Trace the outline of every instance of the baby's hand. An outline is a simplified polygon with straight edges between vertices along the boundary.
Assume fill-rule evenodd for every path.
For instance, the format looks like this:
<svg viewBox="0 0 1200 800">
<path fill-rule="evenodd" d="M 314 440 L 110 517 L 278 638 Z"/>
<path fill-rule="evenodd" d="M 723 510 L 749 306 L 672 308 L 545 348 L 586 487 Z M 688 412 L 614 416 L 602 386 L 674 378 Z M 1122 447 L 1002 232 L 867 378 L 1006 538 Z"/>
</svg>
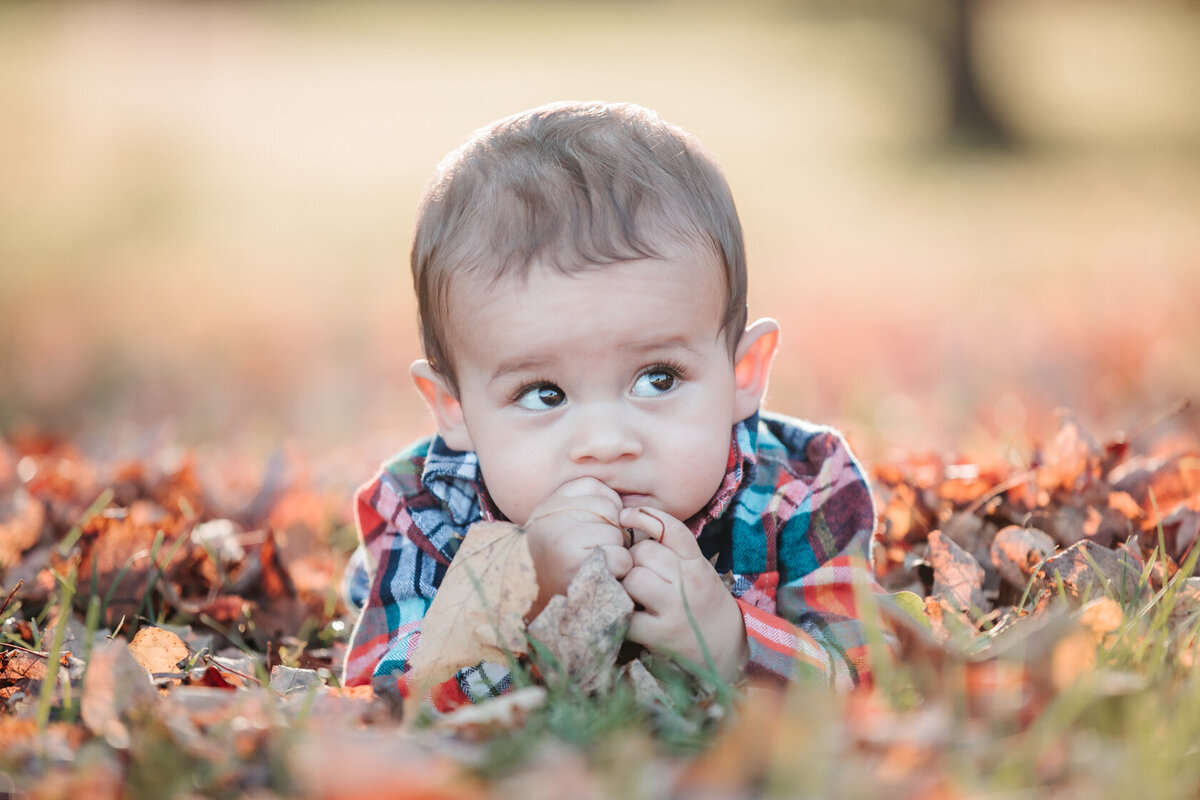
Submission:
<svg viewBox="0 0 1200 800">
<path fill-rule="evenodd" d="M 536 615 L 555 594 L 565 594 L 569 583 L 583 563 L 596 547 L 602 548 L 610 572 L 619 580 L 634 566 L 630 553 L 624 546 L 625 534 L 618 522 L 622 504 L 619 494 L 595 478 L 581 478 L 564 484 L 534 509 L 525 525 L 528 545 L 539 583 L 539 595 L 529 613 L 530 618 Z"/>
<path fill-rule="evenodd" d="M 622 582 L 629 596 L 644 608 L 634 612 L 627 638 L 652 649 L 669 652 L 700 664 L 705 664 L 705 657 L 696 634 L 700 634 L 719 673 L 727 680 L 735 680 L 749 658 L 746 634 L 740 609 L 713 567 L 701 552 L 694 536 L 683 523 L 663 511 L 649 508 L 629 508 L 620 513 L 621 526 L 645 533 L 650 537 L 634 545 L 630 551 L 634 564 Z M 684 594 L 688 605 L 685 611 Z"/>
</svg>

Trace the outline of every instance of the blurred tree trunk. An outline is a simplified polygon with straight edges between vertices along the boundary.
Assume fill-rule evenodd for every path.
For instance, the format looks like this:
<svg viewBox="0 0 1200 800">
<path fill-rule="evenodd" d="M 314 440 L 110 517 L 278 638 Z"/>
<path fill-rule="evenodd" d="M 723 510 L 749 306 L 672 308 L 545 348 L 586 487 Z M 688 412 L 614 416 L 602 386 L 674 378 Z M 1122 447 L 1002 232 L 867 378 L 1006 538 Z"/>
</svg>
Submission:
<svg viewBox="0 0 1200 800">
<path fill-rule="evenodd" d="M 983 88 L 977 56 L 977 49 L 982 21 L 981 10 L 989 0 L 919 0 L 901 3 L 894 0 L 860 0 L 856 3 L 839 0 L 799 0 L 799 6 L 818 15 L 853 14 L 866 15 L 911 28 L 928 41 L 941 60 L 950 92 L 950 115 L 947 139 L 971 146 L 1005 149 L 1017 146 L 1017 138 L 993 105 Z"/>
<path fill-rule="evenodd" d="M 942 36 L 942 52 L 950 83 L 951 95 L 950 136 L 971 144 L 1001 147 L 1010 147 L 1015 139 L 982 90 L 976 54 L 980 8 L 984 0 L 946 0 L 948 15 Z"/>
</svg>

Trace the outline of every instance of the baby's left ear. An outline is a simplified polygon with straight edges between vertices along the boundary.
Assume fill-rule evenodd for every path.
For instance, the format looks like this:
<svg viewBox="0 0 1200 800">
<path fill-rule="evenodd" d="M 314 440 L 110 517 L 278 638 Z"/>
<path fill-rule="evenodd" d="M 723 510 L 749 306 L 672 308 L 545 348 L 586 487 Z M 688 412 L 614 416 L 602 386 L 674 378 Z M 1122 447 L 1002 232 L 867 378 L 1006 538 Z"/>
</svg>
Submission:
<svg viewBox="0 0 1200 800">
<path fill-rule="evenodd" d="M 740 338 L 735 353 L 734 366 L 735 390 L 733 423 L 740 422 L 758 411 L 767 387 L 770 369 L 778 344 L 780 332 L 779 325 L 774 319 L 762 318 L 749 325 Z"/>
</svg>

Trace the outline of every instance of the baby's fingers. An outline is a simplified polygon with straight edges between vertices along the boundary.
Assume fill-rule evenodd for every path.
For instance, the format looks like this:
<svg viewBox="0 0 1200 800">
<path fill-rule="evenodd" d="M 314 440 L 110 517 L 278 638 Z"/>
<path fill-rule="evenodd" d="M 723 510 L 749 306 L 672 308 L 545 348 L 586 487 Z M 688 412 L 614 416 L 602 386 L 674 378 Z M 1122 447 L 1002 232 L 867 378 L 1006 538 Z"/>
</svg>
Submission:
<svg viewBox="0 0 1200 800">
<path fill-rule="evenodd" d="M 557 496 L 533 511 L 525 526 L 527 529 L 548 521 L 554 526 L 602 523 L 616 530 L 619 526 L 619 505 L 615 505 L 606 498 L 595 495 Z"/>
<path fill-rule="evenodd" d="M 623 580 L 634 566 L 632 555 L 623 545 L 604 545 L 599 548 L 604 555 L 608 571 L 618 580 Z"/>
<path fill-rule="evenodd" d="M 620 513 L 620 523 L 622 527 L 641 533 L 645 536 L 661 543 L 681 558 L 694 558 L 701 555 L 694 535 L 682 522 L 665 512 L 653 508 L 640 507 L 623 509 Z M 634 540 L 642 538 L 635 535 Z"/>
</svg>

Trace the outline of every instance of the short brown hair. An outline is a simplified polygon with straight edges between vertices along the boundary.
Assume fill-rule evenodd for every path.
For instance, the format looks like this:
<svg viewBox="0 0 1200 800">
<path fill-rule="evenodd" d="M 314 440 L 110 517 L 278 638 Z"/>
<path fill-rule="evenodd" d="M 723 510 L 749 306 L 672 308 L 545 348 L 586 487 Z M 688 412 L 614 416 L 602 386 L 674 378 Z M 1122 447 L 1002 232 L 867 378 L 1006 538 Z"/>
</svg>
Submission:
<svg viewBox="0 0 1200 800">
<path fill-rule="evenodd" d="M 727 295 L 722 324 L 732 354 L 746 321 L 746 262 L 742 230 L 730 190 L 720 168 L 695 138 L 638 105 L 566 102 L 547 105 L 508 117 L 477 131 L 438 165 L 419 208 L 411 258 L 424 350 L 429 363 L 457 391 L 447 327 L 450 292 L 455 281 L 467 276 L 484 276 L 493 281 L 510 274 L 524 276 L 535 261 L 569 273 L 608 263 L 661 256 L 651 240 L 694 245 L 712 252 L 722 265 Z"/>
</svg>

